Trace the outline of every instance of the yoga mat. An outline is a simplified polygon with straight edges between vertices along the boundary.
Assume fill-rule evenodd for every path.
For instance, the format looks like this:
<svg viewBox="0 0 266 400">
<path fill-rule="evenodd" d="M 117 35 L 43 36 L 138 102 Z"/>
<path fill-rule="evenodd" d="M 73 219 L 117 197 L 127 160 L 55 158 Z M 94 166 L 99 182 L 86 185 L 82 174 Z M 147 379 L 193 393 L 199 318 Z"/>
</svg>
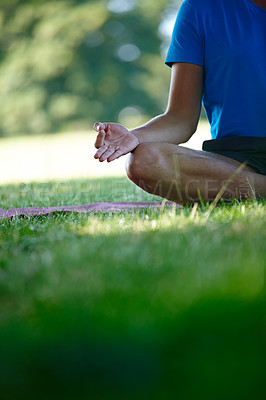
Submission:
<svg viewBox="0 0 266 400">
<path fill-rule="evenodd" d="M 46 215 L 54 213 L 67 213 L 71 212 L 80 213 L 86 213 L 109 212 L 117 212 L 127 210 L 135 210 L 149 208 L 158 209 L 162 209 L 165 207 L 174 207 L 179 208 L 180 206 L 178 204 L 170 202 L 101 202 L 99 203 L 94 203 L 85 205 L 67 206 L 43 207 L 29 207 L 10 209 L 0 209 L 0 218 L 11 218 L 17 216 L 31 216 Z"/>
</svg>

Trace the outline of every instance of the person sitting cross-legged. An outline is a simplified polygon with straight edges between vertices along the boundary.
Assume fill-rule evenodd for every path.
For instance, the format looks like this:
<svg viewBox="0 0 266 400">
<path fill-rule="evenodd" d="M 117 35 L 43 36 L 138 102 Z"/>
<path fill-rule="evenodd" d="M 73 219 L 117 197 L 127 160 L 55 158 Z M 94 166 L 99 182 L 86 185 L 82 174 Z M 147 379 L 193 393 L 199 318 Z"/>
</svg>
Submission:
<svg viewBox="0 0 266 400">
<path fill-rule="evenodd" d="M 129 152 L 126 169 L 129 179 L 144 190 L 175 202 L 184 204 L 202 199 L 206 201 L 213 200 L 219 193 L 223 193 L 223 199 L 244 199 L 249 196 L 266 197 L 266 49 L 265 45 L 266 31 L 266 0 L 185 0 L 178 13 L 166 62 L 172 69 L 168 105 L 165 113 L 154 118 L 144 125 L 130 131 L 120 124 L 96 122 L 93 128 L 98 132 L 95 145 L 98 150 L 94 155 L 97 160 L 110 162 Z M 202 151 L 193 150 L 179 145 L 187 142 L 197 129 L 202 101 L 211 127 L 212 139 L 204 142 Z"/>
</svg>

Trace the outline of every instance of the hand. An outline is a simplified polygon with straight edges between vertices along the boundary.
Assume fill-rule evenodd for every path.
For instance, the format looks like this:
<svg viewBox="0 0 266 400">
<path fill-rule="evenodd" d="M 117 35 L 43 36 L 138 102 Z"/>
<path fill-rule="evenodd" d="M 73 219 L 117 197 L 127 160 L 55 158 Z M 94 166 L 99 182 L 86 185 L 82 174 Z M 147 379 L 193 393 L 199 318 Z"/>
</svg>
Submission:
<svg viewBox="0 0 266 400">
<path fill-rule="evenodd" d="M 138 138 L 127 130 L 126 128 L 119 124 L 113 123 L 100 123 L 98 122 L 94 124 L 94 128 L 98 133 L 97 138 L 96 136 L 95 147 L 99 150 L 95 153 L 94 158 L 99 159 L 100 162 L 107 160 L 108 163 L 132 151 L 139 143 Z"/>
</svg>

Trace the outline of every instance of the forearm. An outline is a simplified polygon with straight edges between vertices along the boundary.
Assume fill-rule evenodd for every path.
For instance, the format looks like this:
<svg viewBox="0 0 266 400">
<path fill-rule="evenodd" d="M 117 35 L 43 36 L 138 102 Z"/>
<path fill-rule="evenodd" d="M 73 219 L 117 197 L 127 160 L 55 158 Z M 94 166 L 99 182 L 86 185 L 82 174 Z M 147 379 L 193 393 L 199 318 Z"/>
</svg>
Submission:
<svg viewBox="0 0 266 400">
<path fill-rule="evenodd" d="M 165 113 L 154 118 L 148 122 L 144 125 L 132 130 L 131 133 L 135 135 L 138 139 L 140 143 L 145 142 L 166 142 L 170 143 L 175 144 L 185 143 L 192 135 L 195 131 L 196 127 L 186 121 L 184 121 L 169 113 Z"/>
</svg>

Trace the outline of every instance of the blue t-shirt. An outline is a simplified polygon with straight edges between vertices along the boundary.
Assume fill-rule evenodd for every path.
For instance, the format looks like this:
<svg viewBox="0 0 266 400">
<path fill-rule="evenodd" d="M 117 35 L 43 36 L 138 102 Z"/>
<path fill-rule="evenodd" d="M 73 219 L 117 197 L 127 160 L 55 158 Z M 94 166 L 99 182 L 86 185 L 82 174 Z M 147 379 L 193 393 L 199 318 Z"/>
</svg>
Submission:
<svg viewBox="0 0 266 400">
<path fill-rule="evenodd" d="M 266 137 L 266 10 L 258 6 L 251 0 L 185 0 L 180 9 L 176 21 L 169 50 L 166 59 L 166 64 L 170 66 L 175 62 L 185 62 L 199 65 L 204 67 L 204 78 L 203 103 L 211 128 L 212 138 L 251 136 L 260 137 Z"/>
</svg>

